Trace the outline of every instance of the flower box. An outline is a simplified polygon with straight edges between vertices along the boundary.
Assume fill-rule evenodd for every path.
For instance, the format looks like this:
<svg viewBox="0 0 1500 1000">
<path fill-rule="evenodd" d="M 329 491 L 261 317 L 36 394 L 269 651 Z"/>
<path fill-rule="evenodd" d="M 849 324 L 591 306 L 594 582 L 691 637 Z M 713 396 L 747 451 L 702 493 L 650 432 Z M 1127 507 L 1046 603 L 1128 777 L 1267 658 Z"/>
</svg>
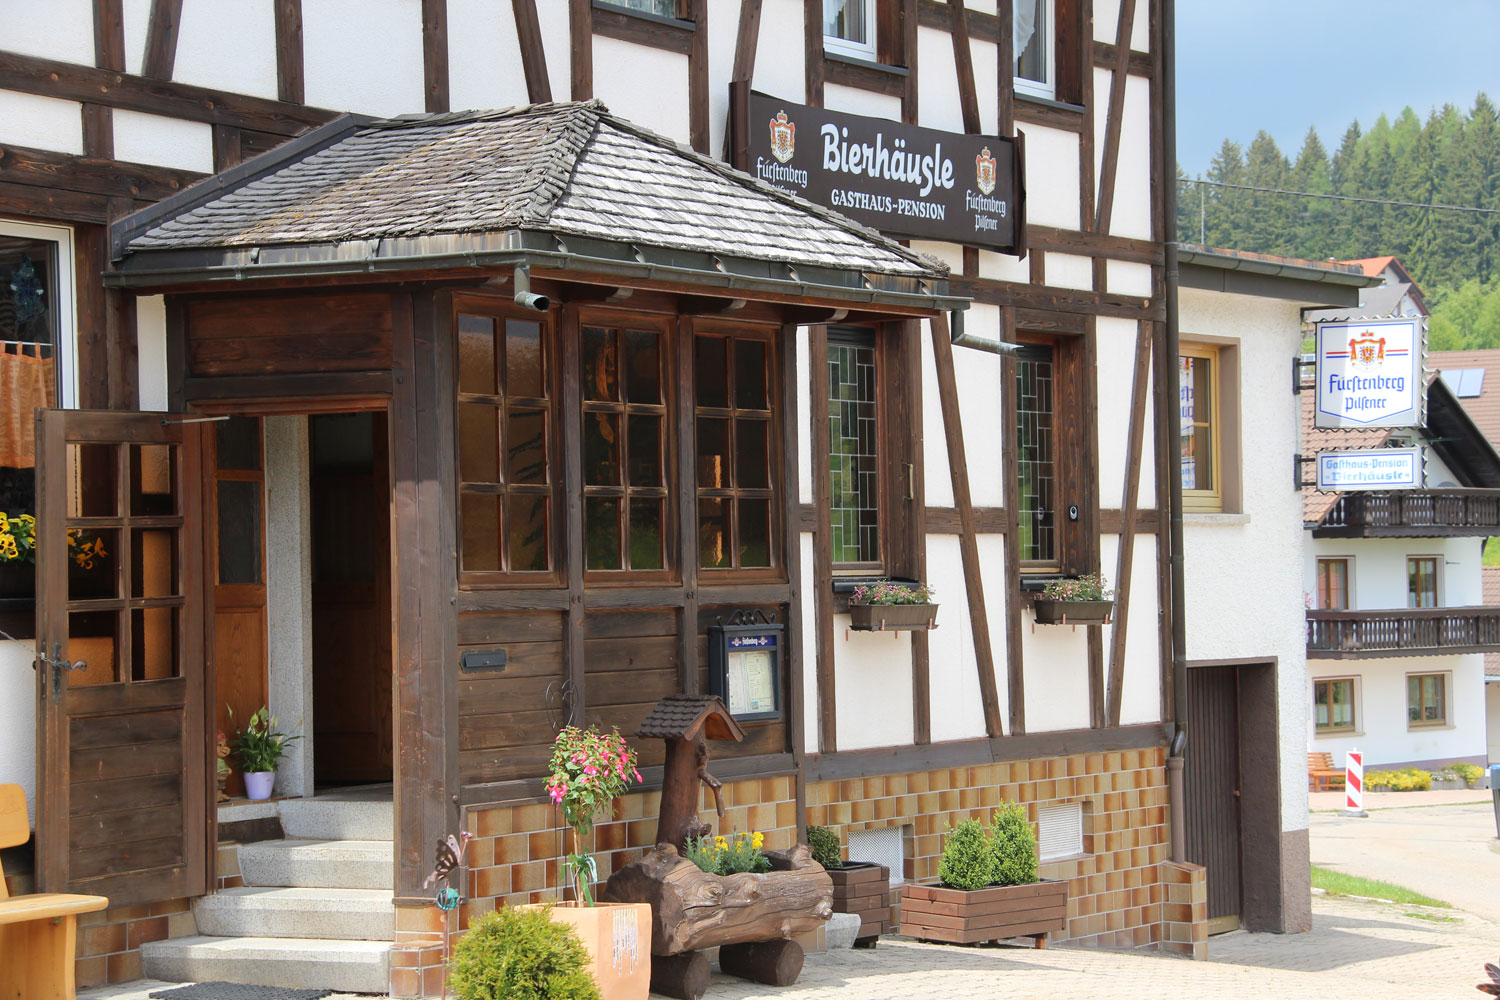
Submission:
<svg viewBox="0 0 1500 1000">
<path fill-rule="evenodd" d="M 854 604 L 850 603 L 851 629 L 862 631 L 881 631 L 922 630 L 935 628 L 935 619 L 939 605 L 935 604 Z"/>
<path fill-rule="evenodd" d="M 993 886 L 970 891 L 955 889 L 939 884 L 908 884 L 901 887 L 900 933 L 906 936 L 941 943 L 970 944 L 1026 936 L 1036 939 L 1038 947 L 1044 947 L 1047 933 L 1064 930 L 1067 913 L 1067 881 L 1042 880 L 1034 883 L 1014 886 Z"/>
<path fill-rule="evenodd" d="M 1113 600 L 1068 601 L 1043 598 L 1036 598 L 1033 603 L 1036 624 L 1081 625 L 1109 624 L 1114 604 Z"/>
<path fill-rule="evenodd" d="M 871 947 L 881 935 L 888 933 L 891 927 L 889 869 L 885 866 L 869 862 L 846 862 L 841 867 L 825 869 L 833 882 L 833 912 L 856 914 L 861 917 L 861 925 L 855 940 L 856 947 Z"/>
</svg>

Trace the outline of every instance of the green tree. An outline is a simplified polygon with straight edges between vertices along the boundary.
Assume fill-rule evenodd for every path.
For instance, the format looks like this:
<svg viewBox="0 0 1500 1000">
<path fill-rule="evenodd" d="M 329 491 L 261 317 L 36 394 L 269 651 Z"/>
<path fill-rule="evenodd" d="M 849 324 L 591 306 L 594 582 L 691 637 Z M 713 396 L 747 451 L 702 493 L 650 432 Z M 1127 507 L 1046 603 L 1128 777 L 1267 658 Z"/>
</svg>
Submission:
<svg viewBox="0 0 1500 1000">
<path fill-rule="evenodd" d="M 1294 221 L 1291 238 L 1295 256 L 1321 260 L 1333 254 L 1335 203 L 1326 199 L 1314 198 L 1291 199 Z M 1293 190 L 1324 194 L 1333 192 L 1329 160 L 1324 146 L 1314 128 L 1309 128 L 1301 150 L 1291 171 L 1290 182 Z"/>
</svg>

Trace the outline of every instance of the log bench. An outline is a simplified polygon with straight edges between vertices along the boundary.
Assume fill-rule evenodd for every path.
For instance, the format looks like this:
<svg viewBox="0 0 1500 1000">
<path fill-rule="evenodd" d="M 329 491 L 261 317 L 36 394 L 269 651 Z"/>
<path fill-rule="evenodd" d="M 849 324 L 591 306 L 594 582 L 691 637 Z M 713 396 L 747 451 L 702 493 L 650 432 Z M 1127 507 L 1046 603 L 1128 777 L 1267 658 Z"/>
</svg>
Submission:
<svg viewBox="0 0 1500 1000">
<path fill-rule="evenodd" d="M 1307 756 L 1308 760 L 1309 790 L 1313 792 L 1343 790 L 1345 783 L 1345 770 L 1334 766 L 1331 752 L 1309 752 Z"/>
<path fill-rule="evenodd" d="M 0 865 L 0 1000 L 75 1000 L 74 965 L 78 914 L 106 909 L 110 901 L 102 896 L 49 893 L 9 897 Z M 24 844 L 31 836 L 23 790 L 16 784 L 0 784 L 0 849 Z"/>
</svg>

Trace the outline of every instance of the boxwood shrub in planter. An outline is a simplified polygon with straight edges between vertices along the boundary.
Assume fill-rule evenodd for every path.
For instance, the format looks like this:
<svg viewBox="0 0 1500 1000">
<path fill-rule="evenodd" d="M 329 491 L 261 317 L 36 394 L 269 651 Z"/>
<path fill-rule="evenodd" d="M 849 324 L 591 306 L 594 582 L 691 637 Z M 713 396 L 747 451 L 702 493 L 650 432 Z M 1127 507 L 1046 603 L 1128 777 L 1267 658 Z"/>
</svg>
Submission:
<svg viewBox="0 0 1500 1000">
<path fill-rule="evenodd" d="M 814 860 L 823 866 L 833 882 L 833 912 L 856 914 L 861 917 L 861 925 L 855 941 L 855 947 L 873 947 L 880 936 L 890 931 L 891 920 L 889 870 L 886 866 L 866 861 L 843 861 L 841 854 L 841 844 L 838 834 L 826 827 L 809 826 L 807 836 Z"/>
<path fill-rule="evenodd" d="M 966 820 L 948 831 L 937 884 L 904 884 L 901 891 L 901 934 L 923 940 L 967 944 L 1029 935 L 1044 947 L 1047 933 L 1064 929 L 1067 907 L 1067 882 L 1037 879 L 1035 836 L 1023 805 L 1005 802 L 995 815 L 993 828 L 987 831 L 977 819 Z"/>
<path fill-rule="evenodd" d="M 600 1000 L 600 991 L 587 969 L 591 958 L 571 927 L 553 921 L 547 907 L 504 907 L 473 919 L 467 932 L 454 948 L 448 982 L 458 1000 L 508 1000 L 515 997 L 534 997 L 549 1000 Z"/>
</svg>

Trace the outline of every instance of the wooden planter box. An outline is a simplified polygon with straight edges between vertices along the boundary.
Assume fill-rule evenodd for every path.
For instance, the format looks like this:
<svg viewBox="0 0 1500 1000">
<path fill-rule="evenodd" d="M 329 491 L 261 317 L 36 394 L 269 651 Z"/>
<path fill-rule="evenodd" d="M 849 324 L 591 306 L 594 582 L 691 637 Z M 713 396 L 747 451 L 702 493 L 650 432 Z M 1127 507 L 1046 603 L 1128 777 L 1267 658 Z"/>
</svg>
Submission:
<svg viewBox="0 0 1500 1000">
<path fill-rule="evenodd" d="M 881 631 L 922 630 L 935 628 L 935 619 L 939 605 L 933 604 L 885 605 L 870 605 L 850 604 L 851 629 L 862 631 Z"/>
<path fill-rule="evenodd" d="M 1041 881 L 1021 886 L 994 886 L 972 891 L 959 890 L 936 884 L 908 884 L 901 887 L 900 931 L 903 935 L 929 941 L 960 944 L 970 944 L 1023 936 L 1035 937 L 1038 947 L 1044 947 L 1047 933 L 1064 930 L 1067 910 L 1067 883 L 1063 881 Z"/>
<path fill-rule="evenodd" d="M 889 870 L 886 866 L 868 862 L 851 862 L 838 869 L 826 869 L 833 883 L 833 912 L 856 914 L 861 917 L 861 926 L 856 939 L 856 946 L 869 947 L 882 935 L 891 930 Z"/>
<path fill-rule="evenodd" d="M 568 925 L 575 932 L 590 956 L 588 971 L 598 985 L 603 1000 L 647 1000 L 650 990 L 651 964 L 651 911 L 648 905 L 640 903 L 599 903 L 592 907 L 581 907 L 574 903 L 558 903 L 551 908 L 550 915 L 554 922 Z"/>
<path fill-rule="evenodd" d="M 1065 601 L 1037 598 L 1033 604 L 1036 624 L 1082 625 L 1108 624 L 1113 610 L 1114 600 L 1090 601 Z"/>
</svg>

